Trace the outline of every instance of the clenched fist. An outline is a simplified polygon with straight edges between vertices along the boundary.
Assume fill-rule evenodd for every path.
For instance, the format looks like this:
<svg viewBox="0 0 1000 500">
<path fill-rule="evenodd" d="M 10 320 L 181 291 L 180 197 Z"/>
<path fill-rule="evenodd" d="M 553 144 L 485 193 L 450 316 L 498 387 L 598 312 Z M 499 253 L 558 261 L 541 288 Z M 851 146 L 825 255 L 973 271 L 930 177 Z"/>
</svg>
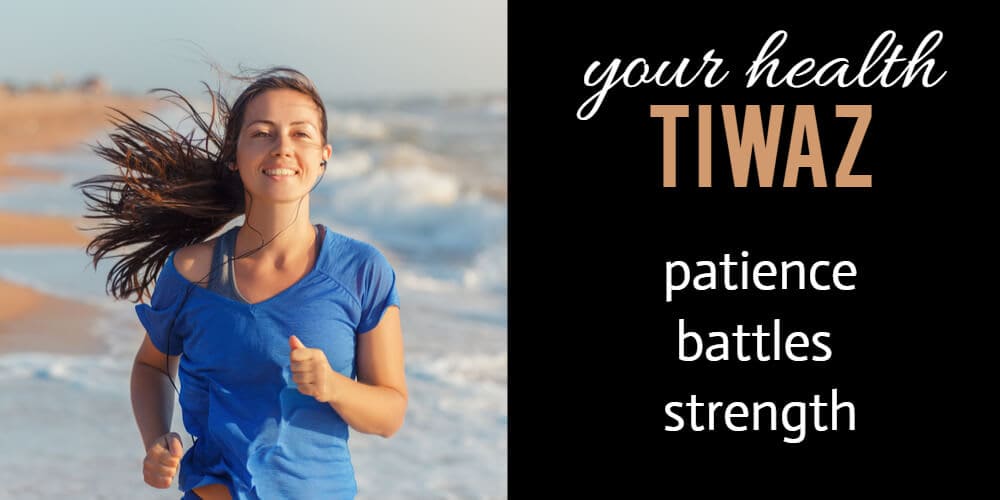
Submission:
<svg viewBox="0 0 1000 500">
<path fill-rule="evenodd" d="M 293 381 L 296 383 L 298 391 L 303 394 L 314 397 L 317 401 L 327 403 L 333 398 L 333 371 L 323 351 L 319 349 L 308 348 L 293 334 L 289 339 L 290 351 L 290 366 Z"/>
<path fill-rule="evenodd" d="M 178 469 L 183 453 L 183 449 L 180 437 L 177 433 L 171 432 L 156 439 L 148 449 L 143 464 L 143 473 L 145 482 L 151 486 L 162 489 L 169 488 Z"/>
</svg>

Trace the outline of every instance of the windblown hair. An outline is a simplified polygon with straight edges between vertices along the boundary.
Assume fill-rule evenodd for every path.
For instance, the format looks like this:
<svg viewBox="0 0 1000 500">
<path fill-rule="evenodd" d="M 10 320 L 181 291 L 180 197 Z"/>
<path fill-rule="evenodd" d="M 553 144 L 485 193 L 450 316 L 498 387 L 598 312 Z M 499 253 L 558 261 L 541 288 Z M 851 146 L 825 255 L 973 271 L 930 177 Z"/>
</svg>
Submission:
<svg viewBox="0 0 1000 500">
<path fill-rule="evenodd" d="M 145 124 L 115 108 L 109 118 L 114 128 L 110 136 L 112 147 L 98 143 L 91 148 L 97 155 L 116 166 L 119 173 L 96 176 L 76 184 L 87 200 L 88 218 L 102 220 L 93 230 L 100 232 L 85 249 L 96 267 L 102 258 L 118 259 L 107 275 L 107 292 L 116 298 L 143 302 L 171 251 L 206 240 L 245 211 L 244 186 L 238 174 L 228 168 L 235 163 L 239 136 L 247 106 L 255 97 L 268 90 L 291 89 L 310 97 L 320 110 L 322 136 L 325 145 L 327 130 L 326 109 L 314 85 L 304 74 L 290 68 L 276 67 L 248 76 L 231 76 L 237 80 L 251 82 L 231 106 L 221 94 L 204 83 L 211 101 L 211 113 L 201 113 L 181 94 L 168 88 L 151 91 L 166 94 L 160 99 L 178 106 L 192 121 L 195 128 L 185 136 L 153 114 L 144 112 L 155 123 Z M 126 254 L 112 254 L 118 249 L 126 249 Z"/>
</svg>

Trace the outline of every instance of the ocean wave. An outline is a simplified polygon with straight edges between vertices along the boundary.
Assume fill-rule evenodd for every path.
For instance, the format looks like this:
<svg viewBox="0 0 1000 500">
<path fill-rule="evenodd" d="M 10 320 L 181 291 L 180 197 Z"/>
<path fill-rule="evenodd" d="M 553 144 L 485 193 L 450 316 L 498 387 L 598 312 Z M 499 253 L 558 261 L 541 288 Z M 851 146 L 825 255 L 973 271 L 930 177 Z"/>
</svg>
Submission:
<svg viewBox="0 0 1000 500">
<path fill-rule="evenodd" d="M 462 279 L 463 284 L 467 287 L 492 291 L 499 293 L 506 293 L 507 289 L 508 259 L 508 252 L 506 242 L 490 245 L 475 257 L 473 264 L 465 269 Z"/>
<path fill-rule="evenodd" d="M 506 206 L 486 197 L 478 191 L 464 189 L 458 178 L 451 174 L 434 170 L 423 165 L 414 165 L 407 168 L 390 168 L 376 169 L 361 175 L 340 178 L 328 188 L 326 200 L 319 200 L 318 214 L 327 210 L 332 217 L 356 226 L 364 226 L 373 238 L 417 261 L 446 262 L 463 266 L 471 265 L 484 250 L 506 240 Z"/>
<path fill-rule="evenodd" d="M 370 171 L 373 165 L 373 160 L 371 154 L 366 151 L 360 150 L 351 150 L 343 153 L 337 152 L 330 159 L 324 175 L 324 179 L 331 179 L 335 180 L 348 178 L 357 177 Z"/>
<path fill-rule="evenodd" d="M 8 381 L 22 379 L 31 379 L 49 381 L 60 381 L 82 389 L 117 392 L 123 389 L 131 366 L 130 360 L 104 355 L 97 356 L 87 355 L 67 355 L 39 352 L 18 352 L 0 355 L 0 381 Z"/>
<path fill-rule="evenodd" d="M 497 353 L 451 353 L 432 358 L 416 356 L 409 363 L 411 367 L 417 377 L 432 377 L 437 380 L 449 383 L 458 386 L 466 386 L 475 385 L 481 389 L 484 383 L 491 384 L 496 388 L 506 390 L 508 365 L 506 351 Z"/>
<path fill-rule="evenodd" d="M 332 137 L 345 136 L 352 139 L 381 140 L 385 139 L 388 135 L 389 129 L 388 125 L 382 121 L 358 112 L 340 112 L 332 110 L 328 110 L 328 132 Z"/>
</svg>

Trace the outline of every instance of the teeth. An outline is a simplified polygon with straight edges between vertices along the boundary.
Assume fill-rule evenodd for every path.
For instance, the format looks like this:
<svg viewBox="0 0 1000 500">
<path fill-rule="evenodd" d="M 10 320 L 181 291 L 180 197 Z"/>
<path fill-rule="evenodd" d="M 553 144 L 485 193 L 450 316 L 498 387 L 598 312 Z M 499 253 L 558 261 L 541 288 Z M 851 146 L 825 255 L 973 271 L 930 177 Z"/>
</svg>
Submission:
<svg viewBox="0 0 1000 500">
<path fill-rule="evenodd" d="M 265 175 L 274 176 L 284 176 L 295 175 L 295 171 L 293 169 L 283 168 L 279 168 L 275 169 L 268 169 L 264 170 Z"/>
</svg>

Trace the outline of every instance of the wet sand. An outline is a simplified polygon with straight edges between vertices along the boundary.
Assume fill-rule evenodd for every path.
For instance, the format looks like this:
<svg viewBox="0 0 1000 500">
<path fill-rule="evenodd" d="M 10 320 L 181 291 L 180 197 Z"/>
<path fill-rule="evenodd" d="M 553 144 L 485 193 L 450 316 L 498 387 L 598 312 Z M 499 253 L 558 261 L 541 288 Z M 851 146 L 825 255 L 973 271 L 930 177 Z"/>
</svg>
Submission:
<svg viewBox="0 0 1000 500">
<path fill-rule="evenodd" d="M 10 163 L 7 156 L 14 153 L 55 152 L 78 147 L 108 126 L 109 105 L 131 114 L 155 108 L 156 101 L 144 98 L 64 92 L 56 93 L 38 92 L 18 95 L 0 94 L 0 197 L 6 191 L 16 190 L 21 181 L 43 182 L 60 180 L 60 173 Z M 0 353 L 16 351 L 39 351 L 81 354 L 103 352 L 106 348 L 100 340 L 89 332 L 99 313 L 98 309 L 89 305 L 47 295 L 25 286 L 0 280 Z M 85 224 L 84 220 L 37 214 L 0 212 L 0 246 L 21 245 L 43 245 L 78 246 L 82 253 L 90 237 L 77 229 Z"/>
</svg>

